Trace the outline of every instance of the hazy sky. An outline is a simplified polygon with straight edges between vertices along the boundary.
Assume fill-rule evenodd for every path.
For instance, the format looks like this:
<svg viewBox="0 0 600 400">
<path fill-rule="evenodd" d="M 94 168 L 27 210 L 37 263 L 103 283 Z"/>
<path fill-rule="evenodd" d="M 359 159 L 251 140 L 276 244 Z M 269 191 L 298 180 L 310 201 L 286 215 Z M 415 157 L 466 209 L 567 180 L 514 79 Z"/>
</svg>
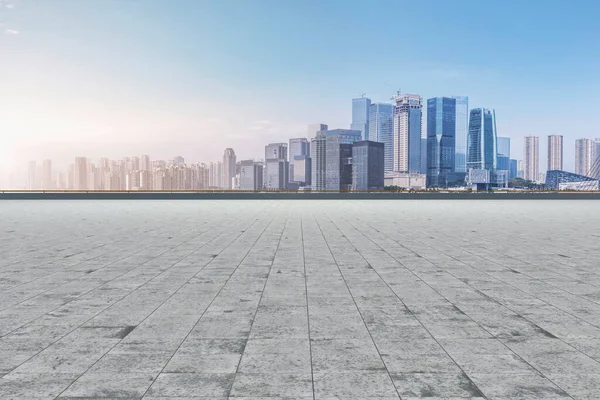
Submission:
<svg viewBox="0 0 600 400">
<path fill-rule="evenodd" d="M 375 101 L 387 101 L 399 89 L 425 97 L 468 95 L 471 107 L 495 108 L 499 135 L 512 137 L 512 158 L 522 159 L 523 135 L 540 135 L 541 168 L 545 169 L 547 133 L 564 134 L 566 169 L 573 166 L 575 138 L 600 136 L 599 90 L 600 86 L 600 1 L 510 0 L 485 1 L 457 0 L 383 1 L 305 0 L 0 0 L 0 160 L 5 166 L 32 158 L 71 159 L 77 155 L 118 157 L 147 154 L 156 159 L 181 155 L 190 161 L 210 161 L 220 158 L 225 147 L 233 147 L 239 158 L 261 158 L 266 143 L 306 135 L 306 124 L 322 122 L 333 128 L 349 128 L 352 98 L 364 93 Z"/>
</svg>

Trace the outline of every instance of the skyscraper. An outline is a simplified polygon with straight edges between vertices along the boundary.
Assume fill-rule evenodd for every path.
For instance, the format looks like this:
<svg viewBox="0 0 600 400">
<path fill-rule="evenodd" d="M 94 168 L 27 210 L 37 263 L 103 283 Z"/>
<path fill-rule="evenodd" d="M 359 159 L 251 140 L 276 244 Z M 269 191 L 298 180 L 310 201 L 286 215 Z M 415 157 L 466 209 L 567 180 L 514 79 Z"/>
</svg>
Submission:
<svg viewBox="0 0 600 400">
<path fill-rule="evenodd" d="M 223 179 L 222 188 L 230 191 L 233 187 L 233 179 L 236 174 L 236 156 L 234 150 L 231 148 L 226 148 L 224 152 L 223 159 L 223 168 L 222 175 Z"/>
<path fill-rule="evenodd" d="M 592 166 L 595 160 L 594 141 L 587 139 L 583 138 L 581 139 L 577 139 L 575 143 L 575 173 L 581 175 L 591 177 L 592 170 Z"/>
<path fill-rule="evenodd" d="M 479 108 L 470 110 L 469 127 L 469 133 L 467 139 L 467 158 L 466 163 L 467 169 L 484 169 L 492 171 L 496 169 L 497 161 L 497 137 L 495 111 L 483 108 Z"/>
<path fill-rule="evenodd" d="M 537 181 L 539 178 L 539 137 L 533 136 L 526 136 L 524 146 L 524 179 L 526 180 Z"/>
<path fill-rule="evenodd" d="M 282 190 L 286 189 L 288 181 L 289 168 L 287 155 L 288 153 L 288 143 L 271 143 L 265 147 L 264 185 L 266 189 L 275 190 Z"/>
<path fill-rule="evenodd" d="M 456 148 L 455 155 L 455 172 L 466 172 L 466 153 L 467 145 L 469 109 L 468 108 L 468 96 L 452 96 L 456 101 L 456 125 L 455 144 Z"/>
<path fill-rule="evenodd" d="M 455 147 L 456 121 L 456 99 L 443 97 L 428 99 L 427 104 L 427 187 L 447 187 L 448 183 L 448 174 L 455 170 L 455 155 L 456 151 Z"/>
<path fill-rule="evenodd" d="M 308 125 L 307 134 L 308 132 L 308 138 L 311 139 L 315 137 L 316 137 L 317 133 L 323 131 L 327 131 L 328 129 L 328 125 L 324 124 L 310 124 L 312 125 Z"/>
<path fill-rule="evenodd" d="M 293 138 L 289 140 L 289 148 L 288 146 L 289 154 L 289 181 L 295 183 L 296 183 L 295 178 L 294 169 L 295 165 L 294 161 L 297 156 L 303 156 L 310 157 L 310 142 L 305 138 Z"/>
<path fill-rule="evenodd" d="M 548 135 L 548 165 L 547 170 L 563 170 L 563 135 Z"/>
<path fill-rule="evenodd" d="M 152 169 L 151 165 L 150 156 L 148 155 L 142 155 L 141 160 L 140 170 L 145 171 L 151 171 Z"/>
<path fill-rule="evenodd" d="M 385 171 L 390 173 L 393 169 L 393 158 L 394 154 L 393 149 L 393 108 L 392 104 L 382 103 L 372 103 L 370 107 L 369 120 L 369 140 L 379 142 L 384 144 Z"/>
<path fill-rule="evenodd" d="M 361 136 L 362 140 L 369 140 L 369 116 L 370 112 L 371 100 L 364 97 L 352 99 L 352 117 L 351 130 L 357 130 L 361 132 Z"/>
<path fill-rule="evenodd" d="M 327 131 L 326 134 L 325 166 L 325 186 L 326 190 L 351 190 L 352 182 L 352 144 L 361 140 L 361 132 L 357 130 L 352 130 L 339 129 Z"/>
<path fill-rule="evenodd" d="M 508 137 L 497 137 L 497 153 L 510 159 L 510 138 Z"/>
<path fill-rule="evenodd" d="M 509 179 L 511 180 L 517 177 L 517 160 L 515 159 L 510 159 L 509 162 Z"/>
<path fill-rule="evenodd" d="M 421 140 L 422 118 L 422 97 L 414 94 L 402 94 L 398 93 L 394 100 L 393 119 L 393 172 L 420 172 L 421 168 Z"/>
<path fill-rule="evenodd" d="M 352 190 L 358 191 L 379 190 L 383 190 L 384 186 L 384 144 L 372 141 L 359 141 L 352 144 Z"/>
</svg>

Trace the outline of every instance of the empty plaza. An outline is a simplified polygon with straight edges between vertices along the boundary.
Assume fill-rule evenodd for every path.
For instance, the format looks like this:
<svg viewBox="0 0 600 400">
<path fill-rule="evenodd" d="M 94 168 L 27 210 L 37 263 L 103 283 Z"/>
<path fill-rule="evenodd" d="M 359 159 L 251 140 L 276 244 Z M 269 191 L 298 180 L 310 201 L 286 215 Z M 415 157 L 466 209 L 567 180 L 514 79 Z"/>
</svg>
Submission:
<svg viewBox="0 0 600 400">
<path fill-rule="evenodd" d="M 279 399 L 368 400 L 417 399 L 600 399 L 600 201 L 524 200 L 219 200 L 2 200 L 0 208 L 0 399 Z"/>
</svg>

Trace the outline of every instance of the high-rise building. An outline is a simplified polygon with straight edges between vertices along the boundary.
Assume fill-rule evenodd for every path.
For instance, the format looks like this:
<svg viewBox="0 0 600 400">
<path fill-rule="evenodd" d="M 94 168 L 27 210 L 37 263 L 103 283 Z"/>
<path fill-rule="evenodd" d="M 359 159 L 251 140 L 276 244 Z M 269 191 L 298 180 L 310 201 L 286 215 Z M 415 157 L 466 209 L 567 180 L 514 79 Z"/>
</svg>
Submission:
<svg viewBox="0 0 600 400">
<path fill-rule="evenodd" d="M 271 143 L 265 147 L 264 185 L 266 189 L 275 190 L 282 190 L 287 189 L 289 169 L 287 154 L 288 154 L 288 143 Z"/>
<path fill-rule="evenodd" d="M 394 100 L 393 119 L 393 172 L 420 172 L 421 168 L 421 141 L 422 119 L 422 96 L 411 94 L 402 94 L 398 93 Z"/>
<path fill-rule="evenodd" d="M 520 178 L 524 178 L 524 164 L 523 160 L 517 160 L 517 177 Z"/>
<path fill-rule="evenodd" d="M 369 140 L 369 116 L 370 112 L 371 100 L 364 97 L 352 99 L 352 117 L 351 130 L 357 130 L 361 132 L 361 136 L 362 140 Z"/>
<path fill-rule="evenodd" d="M 311 186 L 311 158 L 304 155 L 295 156 L 293 162 L 294 166 L 293 173 L 294 173 L 293 182 L 297 184 L 301 187 Z"/>
<path fill-rule="evenodd" d="M 515 159 L 510 159 L 509 162 L 509 180 L 511 180 L 517 177 L 517 160 Z"/>
<path fill-rule="evenodd" d="M 240 177 L 239 186 L 240 190 L 248 190 L 257 191 L 263 189 L 263 167 L 262 163 L 256 162 L 253 160 L 243 160 L 240 164 Z"/>
<path fill-rule="evenodd" d="M 360 131 L 343 129 L 336 129 L 320 132 L 311 142 L 311 159 L 312 163 L 311 172 L 312 176 L 311 183 L 311 188 L 316 191 L 329 190 L 350 190 L 352 183 L 352 177 L 351 162 L 352 152 L 351 145 L 355 142 L 360 141 L 361 137 Z"/>
<path fill-rule="evenodd" d="M 498 155 L 501 155 L 509 158 L 510 160 L 510 138 L 508 137 L 497 137 L 497 151 Z"/>
<path fill-rule="evenodd" d="M 288 154 L 289 152 L 289 181 L 295 183 L 296 183 L 294 170 L 295 166 L 295 162 L 294 161 L 297 156 L 301 156 L 310 157 L 310 142 L 305 138 L 293 138 L 289 140 Z"/>
<path fill-rule="evenodd" d="M 88 184 L 87 180 L 88 176 L 88 163 L 86 157 L 75 157 L 74 174 L 74 181 L 73 190 L 88 190 Z"/>
<path fill-rule="evenodd" d="M 563 170 L 563 135 L 548 135 L 548 165 L 547 170 Z"/>
<path fill-rule="evenodd" d="M 223 166 L 222 162 L 211 162 L 209 165 L 209 188 L 214 189 L 222 189 L 222 172 Z"/>
<path fill-rule="evenodd" d="M 184 165 L 185 163 L 185 161 L 183 157 L 181 156 L 175 156 L 173 160 L 173 164 L 176 165 Z"/>
<path fill-rule="evenodd" d="M 526 136 L 524 139 L 524 179 L 526 180 L 537 181 L 539 178 L 539 137 L 533 136 Z"/>
<path fill-rule="evenodd" d="M 456 98 L 438 97 L 427 100 L 427 150 L 426 154 L 427 164 L 427 187 L 448 187 L 448 174 L 455 171 L 455 155 L 456 151 L 455 147 L 456 121 Z"/>
<path fill-rule="evenodd" d="M 308 132 L 308 138 L 310 139 L 315 138 L 318 132 L 327 131 L 328 129 L 328 125 L 324 124 L 310 124 L 312 125 L 308 125 L 307 134 Z"/>
<path fill-rule="evenodd" d="M 233 187 L 232 181 L 235 176 L 236 164 L 236 156 L 234 150 L 231 148 L 226 148 L 224 152 L 223 159 L 223 178 L 222 188 L 230 191 Z"/>
<path fill-rule="evenodd" d="M 594 141 L 589 139 L 581 138 L 583 139 L 577 139 L 575 143 L 575 174 L 586 176 L 591 176 L 592 166 L 595 160 Z"/>
<path fill-rule="evenodd" d="M 428 154 L 427 153 L 427 143 L 428 139 L 426 138 L 421 138 L 421 164 L 420 173 L 424 175 L 428 174 L 427 173 Z"/>
<path fill-rule="evenodd" d="M 384 103 L 372 103 L 370 107 L 369 118 L 369 140 L 379 142 L 384 144 L 385 165 L 385 171 L 389 172 L 393 171 L 393 159 L 394 155 L 393 148 L 393 108 L 392 104 Z"/>
<path fill-rule="evenodd" d="M 466 167 L 466 151 L 467 147 L 468 125 L 469 112 L 468 105 L 468 96 L 452 96 L 456 101 L 456 109 L 455 148 L 456 146 L 455 155 L 455 172 L 467 172 Z"/>
<path fill-rule="evenodd" d="M 145 171 L 150 171 L 152 170 L 150 156 L 148 155 L 142 155 L 141 160 L 140 170 Z"/>
<path fill-rule="evenodd" d="M 384 168 L 385 162 L 384 152 L 385 144 L 372 141 L 359 141 L 352 144 L 352 190 L 358 191 L 383 190 L 384 186 Z"/>
<path fill-rule="evenodd" d="M 497 137 L 495 111 L 483 108 L 479 108 L 470 110 L 469 127 L 469 133 L 467 139 L 467 158 L 466 163 L 467 169 L 484 169 L 492 171 L 496 169 L 497 163 Z"/>
</svg>

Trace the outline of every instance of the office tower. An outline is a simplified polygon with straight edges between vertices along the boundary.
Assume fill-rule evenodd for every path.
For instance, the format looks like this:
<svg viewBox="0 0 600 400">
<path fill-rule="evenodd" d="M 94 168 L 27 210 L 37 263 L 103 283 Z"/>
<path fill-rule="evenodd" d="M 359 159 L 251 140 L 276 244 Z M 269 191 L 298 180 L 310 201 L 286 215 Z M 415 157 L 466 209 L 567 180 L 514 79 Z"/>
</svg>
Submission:
<svg viewBox="0 0 600 400">
<path fill-rule="evenodd" d="M 131 170 L 135 171 L 139 171 L 140 169 L 140 158 L 138 157 L 132 157 L 131 160 Z"/>
<path fill-rule="evenodd" d="M 318 132 L 327 131 L 328 129 L 328 125 L 324 124 L 310 124 L 312 125 L 308 125 L 307 134 L 308 132 L 308 138 L 310 139 L 315 138 Z"/>
<path fill-rule="evenodd" d="M 73 189 L 76 190 L 87 190 L 88 188 L 87 182 L 88 172 L 88 165 L 86 157 L 75 157 L 74 174 L 74 182 Z"/>
<path fill-rule="evenodd" d="M 47 159 L 43 161 L 42 166 L 41 185 L 41 189 L 50 190 L 54 189 L 53 178 L 52 179 L 53 173 L 51 160 Z"/>
<path fill-rule="evenodd" d="M 394 99 L 393 120 L 393 172 L 420 172 L 421 168 L 421 143 L 422 109 L 422 96 L 411 94 L 402 94 L 398 93 Z"/>
<path fill-rule="evenodd" d="M 420 173 L 424 175 L 428 174 L 427 173 L 427 164 L 428 160 L 427 149 L 427 138 L 421 138 L 421 164 Z"/>
<path fill-rule="evenodd" d="M 226 148 L 224 152 L 223 159 L 223 179 L 222 188 L 227 190 L 231 190 L 233 188 L 232 181 L 235 175 L 236 163 L 236 156 L 234 150 L 231 148 Z"/>
<path fill-rule="evenodd" d="M 510 160 L 510 138 L 508 137 L 497 137 L 497 151 L 498 155 L 502 155 L 509 158 Z"/>
<path fill-rule="evenodd" d="M 293 162 L 294 166 L 293 173 L 294 173 L 293 182 L 299 185 L 300 187 L 311 186 L 311 174 L 312 176 L 311 167 L 312 159 L 304 155 L 299 156 L 295 156 Z"/>
<path fill-rule="evenodd" d="M 288 149 L 289 155 L 289 181 L 293 183 L 297 183 L 295 180 L 295 172 L 294 174 L 295 163 L 294 161 L 297 156 L 301 156 L 310 157 L 310 142 L 305 138 L 293 138 L 289 140 L 289 145 Z"/>
<path fill-rule="evenodd" d="M 456 111 L 455 146 L 456 147 L 455 154 L 455 172 L 467 172 L 466 167 L 466 153 L 467 145 L 469 109 L 468 108 L 468 96 L 452 96 L 452 98 L 456 100 Z"/>
<path fill-rule="evenodd" d="M 263 186 L 263 167 L 262 163 L 256 162 L 253 160 L 244 160 L 240 162 L 240 171 L 239 186 L 240 190 L 246 190 L 255 191 L 262 190 Z"/>
<path fill-rule="evenodd" d="M 393 108 L 392 104 L 384 103 L 373 103 L 370 105 L 369 120 L 369 140 L 379 142 L 384 144 L 385 164 L 385 171 L 390 173 L 393 169 Z"/>
<path fill-rule="evenodd" d="M 523 160 L 517 160 L 517 178 L 519 178 L 523 179 L 524 177 L 524 164 Z"/>
<path fill-rule="evenodd" d="M 517 177 L 517 160 L 515 159 L 510 159 L 509 162 L 509 179 L 511 180 Z"/>
<path fill-rule="evenodd" d="M 351 177 L 351 167 L 341 165 L 342 162 L 350 162 L 352 153 L 351 147 L 341 145 L 350 145 L 356 141 L 360 141 L 361 135 L 360 131 L 343 129 L 334 129 L 336 130 L 323 131 L 319 132 L 315 138 L 311 140 L 311 160 L 312 164 L 311 169 L 311 188 L 316 191 L 329 190 L 349 190 L 352 184 Z"/>
<path fill-rule="evenodd" d="M 209 165 L 209 188 L 214 189 L 222 188 L 222 162 L 211 162 Z"/>
<path fill-rule="evenodd" d="M 265 147 L 264 185 L 266 189 L 273 190 L 283 190 L 287 188 L 289 169 L 288 158 L 287 160 L 288 147 L 288 143 L 271 143 Z"/>
<path fill-rule="evenodd" d="M 371 100 L 364 97 L 352 99 L 352 117 L 351 130 L 357 130 L 361 132 L 361 136 L 362 140 L 369 140 L 369 116 L 370 112 Z"/>
<path fill-rule="evenodd" d="M 384 186 L 385 144 L 372 141 L 359 141 L 352 144 L 352 190 L 358 191 L 383 190 Z"/>
<path fill-rule="evenodd" d="M 455 156 L 456 150 L 455 146 L 456 122 L 456 98 L 438 97 L 427 100 L 427 148 L 426 152 L 427 162 L 427 187 L 448 187 L 448 174 L 454 172 L 455 168 Z"/>
<path fill-rule="evenodd" d="M 556 170 L 563 170 L 563 135 L 548 135 L 548 154 L 547 161 L 548 159 L 548 164 L 547 171 Z"/>
<path fill-rule="evenodd" d="M 524 179 L 526 180 L 537 181 L 539 178 L 539 137 L 531 136 L 526 136 L 524 139 Z"/>
<path fill-rule="evenodd" d="M 147 171 L 151 171 L 152 167 L 151 166 L 150 156 L 148 155 L 142 155 L 141 160 L 140 170 Z"/>
<path fill-rule="evenodd" d="M 484 169 L 492 171 L 496 169 L 497 161 L 497 139 L 495 111 L 483 108 L 479 108 L 470 110 L 469 127 L 469 133 L 467 139 L 467 156 L 466 163 L 467 169 Z"/>
<path fill-rule="evenodd" d="M 510 167 L 510 158 L 503 155 L 498 154 L 497 159 L 497 164 L 496 169 L 498 170 L 505 171 L 509 171 Z"/>
</svg>

